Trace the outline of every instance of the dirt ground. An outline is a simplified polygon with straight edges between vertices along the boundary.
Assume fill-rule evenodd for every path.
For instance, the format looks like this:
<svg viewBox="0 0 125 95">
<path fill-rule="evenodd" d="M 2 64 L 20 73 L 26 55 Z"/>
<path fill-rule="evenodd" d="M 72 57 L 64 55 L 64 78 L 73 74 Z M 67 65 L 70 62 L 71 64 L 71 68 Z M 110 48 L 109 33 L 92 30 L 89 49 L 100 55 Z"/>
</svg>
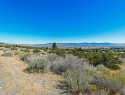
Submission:
<svg viewBox="0 0 125 95">
<path fill-rule="evenodd" d="M 67 88 L 65 84 L 65 78 L 64 80 L 61 76 L 54 74 L 51 72 L 43 74 L 29 74 L 23 71 L 26 69 L 27 64 L 19 59 L 19 56 L 10 57 L 6 57 L 0 56 L 0 91 L 0 95 L 71 95 L 71 93 L 70 89 Z M 2 51 L 0 51 L 0 55 L 1 55 Z"/>
</svg>

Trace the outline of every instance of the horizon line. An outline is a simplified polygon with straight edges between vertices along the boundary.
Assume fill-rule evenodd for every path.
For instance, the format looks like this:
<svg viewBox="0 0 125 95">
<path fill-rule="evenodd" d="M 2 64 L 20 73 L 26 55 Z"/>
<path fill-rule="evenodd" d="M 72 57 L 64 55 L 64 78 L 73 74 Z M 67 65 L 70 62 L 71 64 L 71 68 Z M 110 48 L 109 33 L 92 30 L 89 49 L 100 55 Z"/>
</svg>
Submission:
<svg viewBox="0 0 125 95">
<path fill-rule="evenodd" d="M 125 44 L 125 42 L 123 43 L 111 42 L 82 42 L 80 43 L 80 42 L 77 44 L 87 43 L 107 43 L 120 44 Z M 73 43 L 71 42 L 63 42 L 63 43 L 61 42 L 56 42 L 54 43 L 61 44 L 65 44 L 65 43 L 68 44 Z M 4 44 L 29 44 L 27 43 L 6 43 Z M 40 44 L 51 44 L 55 42 L 51 42 L 49 43 L 37 43 Z M 34 44 L 30 44 L 28 45 L 32 45 Z M 3 42 L 0 42 L 1 43 L 5 43 Z M 75 43 L 75 42 L 74 41 L 74 43 Z"/>
</svg>

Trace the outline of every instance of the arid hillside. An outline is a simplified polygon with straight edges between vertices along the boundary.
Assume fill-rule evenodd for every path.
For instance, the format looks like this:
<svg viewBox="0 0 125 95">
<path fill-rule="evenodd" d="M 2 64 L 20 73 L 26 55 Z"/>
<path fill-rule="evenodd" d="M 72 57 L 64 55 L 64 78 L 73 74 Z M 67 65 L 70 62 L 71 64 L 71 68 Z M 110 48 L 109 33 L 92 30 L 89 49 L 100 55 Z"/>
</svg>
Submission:
<svg viewBox="0 0 125 95">
<path fill-rule="evenodd" d="M 29 74 L 25 72 L 24 71 L 26 67 L 26 63 L 22 61 L 20 61 L 19 56 L 15 56 L 13 57 L 0 57 L 0 76 L 1 74 L 0 81 L 0 95 L 61 95 L 67 95 L 66 91 L 63 84 L 64 79 L 61 76 L 54 74 L 51 72 L 43 74 Z M 0 51 L 0 56 L 2 52 L 3 51 Z"/>
</svg>

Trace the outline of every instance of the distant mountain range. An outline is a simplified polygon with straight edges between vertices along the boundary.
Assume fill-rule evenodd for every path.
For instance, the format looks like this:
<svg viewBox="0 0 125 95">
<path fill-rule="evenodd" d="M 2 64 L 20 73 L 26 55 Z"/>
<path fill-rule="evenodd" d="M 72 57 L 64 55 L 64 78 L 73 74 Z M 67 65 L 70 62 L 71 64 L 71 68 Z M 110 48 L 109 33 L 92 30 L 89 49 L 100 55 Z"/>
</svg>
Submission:
<svg viewBox="0 0 125 95">
<path fill-rule="evenodd" d="M 56 43 L 58 47 L 59 46 L 125 46 L 125 43 L 107 43 L 109 42 L 101 43 L 94 43 L 96 42 L 90 43 L 85 42 L 83 43 Z M 52 46 L 53 43 L 47 43 L 45 44 L 32 44 L 32 46 Z"/>
</svg>

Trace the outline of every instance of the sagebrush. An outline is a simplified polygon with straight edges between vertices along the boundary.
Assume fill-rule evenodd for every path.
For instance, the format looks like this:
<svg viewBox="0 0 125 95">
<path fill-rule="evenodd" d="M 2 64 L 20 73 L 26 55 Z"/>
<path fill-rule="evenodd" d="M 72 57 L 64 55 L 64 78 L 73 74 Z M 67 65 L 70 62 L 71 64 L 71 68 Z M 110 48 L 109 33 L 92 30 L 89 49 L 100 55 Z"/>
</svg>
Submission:
<svg viewBox="0 0 125 95">
<path fill-rule="evenodd" d="M 14 53 L 11 51 L 6 51 L 2 53 L 1 56 L 14 56 Z"/>
<path fill-rule="evenodd" d="M 41 57 L 40 59 L 36 59 L 32 61 L 28 64 L 27 71 L 30 73 L 36 72 L 41 73 L 47 72 L 51 69 L 50 68 L 49 62 L 46 57 Z"/>
</svg>

